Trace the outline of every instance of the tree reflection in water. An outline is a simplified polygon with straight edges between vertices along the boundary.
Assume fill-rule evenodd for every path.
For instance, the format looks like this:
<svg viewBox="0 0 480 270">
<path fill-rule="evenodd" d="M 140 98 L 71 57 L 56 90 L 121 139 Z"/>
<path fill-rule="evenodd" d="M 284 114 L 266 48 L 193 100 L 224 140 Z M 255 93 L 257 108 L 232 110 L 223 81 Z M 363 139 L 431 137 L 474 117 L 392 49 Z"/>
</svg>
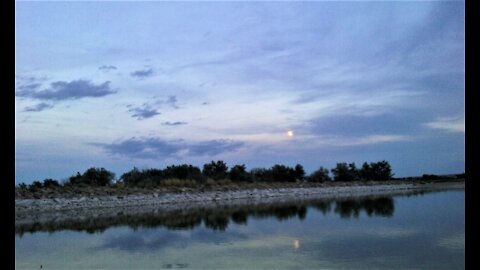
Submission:
<svg viewBox="0 0 480 270">
<path fill-rule="evenodd" d="M 394 200 L 390 197 L 363 197 L 363 198 L 332 200 L 313 200 L 298 202 L 236 206 L 227 206 L 219 208 L 204 208 L 156 213 L 155 211 L 141 214 L 122 214 L 108 215 L 79 219 L 73 219 L 58 221 L 39 222 L 15 225 L 15 233 L 21 237 L 24 233 L 47 232 L 52 232 L 63 230 L 85 231 L 89 233 L 100 233 L 110 227 L 127 226 L 135 230 L 139 228 L 150 228 L 163 227 L 173 230 L 190 230 L 203 224 L 210 229 L 223 231 L 227 229 L 230 221 L 240 225 L 246 225 L 249 218 L 261 219 L 275 217 L 279 222 L 292 218 L 305 219 L 308 208 L 315 209 L 326 215 L 332 213 L 339 214 L 341 218 L 358 218 L 363 210 L 369 217 L 374 216 L 391 217 L 394 213 Z"/>
</svg>

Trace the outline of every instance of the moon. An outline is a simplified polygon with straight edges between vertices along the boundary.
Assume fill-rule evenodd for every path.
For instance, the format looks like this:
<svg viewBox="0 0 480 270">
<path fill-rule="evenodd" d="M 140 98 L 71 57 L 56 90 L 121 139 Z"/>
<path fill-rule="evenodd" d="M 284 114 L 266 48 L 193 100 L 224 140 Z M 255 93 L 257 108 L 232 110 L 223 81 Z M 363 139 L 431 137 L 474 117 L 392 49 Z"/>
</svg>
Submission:
<svg viewBox="0 0 480 270">
<path fill-rule="evenodd" d="M 292 130 L 288 130 L 290 131 L 287 131 L 287 136 L 289 137 L 293 137 L 294 136 L 294 132 Z"/>
</svg>

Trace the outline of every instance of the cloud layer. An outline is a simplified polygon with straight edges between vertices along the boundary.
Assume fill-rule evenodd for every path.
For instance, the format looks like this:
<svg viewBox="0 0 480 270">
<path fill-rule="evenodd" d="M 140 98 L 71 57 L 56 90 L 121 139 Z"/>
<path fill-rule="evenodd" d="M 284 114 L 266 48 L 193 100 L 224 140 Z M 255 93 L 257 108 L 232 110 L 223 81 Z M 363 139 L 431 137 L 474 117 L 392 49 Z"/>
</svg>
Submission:
<svg viewBox="0 0 480 270">
<path fill-rule="evenodd" d="M 171 126 L 187 125 L 189 123 L 180 121 L 172 122 L 166 121 L 168 122 L 162 122 L 162 125 Z"/>
<path fill-rule="evenodd" d="M 25 107 L 24 111 L 29 112 L 39 112 L 44 110 L 47 109 L 53 108 L 53 105 L 45 103 L 40 103 L 32 107 Z"/>
<path fill-rule="evenodd" d="M 97 69 L 107 71 L 112 70 L 116 70 L 117 68 L 116 66 L 112 65 L 103 65 L 101 66 Z"/>
<path fill-rule="evenodd" d="M 129 158 L 146 159 L 161 159 L 178 156 L 206 156 L 204 155 L 213 156 L 218 155 L 223 153 L 232 152 L 237 150 L 245 144 L 241 142 L 226 140 L 215 140 L 195 142 L 186 142 L 182 140 L 169 141 L 151 137 L 152 138 L 132 138 L 115 143 L 107 144 L 101 144 L 95 143 L 94 145 L 99 146 L 105 150 L 108 154 L 122 156 Z"/>
<path fill-rule="evenodd" d="M 137 120 L 141 120 L 151 118 L 157 115 L 161 115 L 160 114 L 156 109 L 150 109 L 147 107 L 139 107 L 128 110 L 131 112 L 134 112 L 134 114 L 132 114 L 132 117 L 136 118 Z"/>
<path fill-rule="evenodd" d="M 97 98 L 116 93 L 115 91 L 111 90 L 109 81 L 99 84 L 95 84 L 88 80 L 79 79 L 68 82 L 64 81 L 57 81 L 50 84 L 50 88 L 39 91 L 34 91 L 40 87 L 36 85 L 21 88 L 16 94 L 17 96 L 43 100 L 60 101 L 64 100 L 79 99 L 89 97 Z"/>
<path fill-rule="evenodd" d="M 434 120 L 434 121 L 426 123 L 425 126 L 429 128 L 442 130 L 450 132 L 454 132 L 465 133 L 465 119 L 462 117 L 448 117 L 446 118 L 439 118 Z"/>
<path fill-rule="evenodd" d="M 153 69 L 151 68 L 147 68 L 149 69 L 137 70 L 131 73 L 131 75 L 132 77 L 145 78 L 153 75 Z"/>
</svg>

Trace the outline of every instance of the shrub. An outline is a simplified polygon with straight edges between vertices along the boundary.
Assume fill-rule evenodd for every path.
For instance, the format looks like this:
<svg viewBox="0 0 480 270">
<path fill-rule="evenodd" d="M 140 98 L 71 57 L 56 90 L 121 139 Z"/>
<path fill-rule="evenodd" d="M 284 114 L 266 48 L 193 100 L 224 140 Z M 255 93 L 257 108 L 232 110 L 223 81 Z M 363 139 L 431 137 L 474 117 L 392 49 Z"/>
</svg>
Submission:
<svg viewBox="0 0 480 270">
<path fill-rule="evenodd" d="M 273 176 L 272 171 L 271 169 L 259 168 L 255 168 L 250 171 L 250 175 L 251 175 L 253 181 L 258 182 L 272 182 L 273 180 Z"/>
<path fill-rule="evenodd" d="M 422 176 L 422 180 L 437 180 L 441 178 L 437 175 L 431 174 L 432 175 L 424 174 Z"/>
<path fill-rule="evenodd" d="M 44 187 L 46 188 L 59 187 L 60 185 L 57 180 L 51 179 L 45 179 L 43 182 Z"/>
<path fill-rule="evenodd" d="M 212 179 L 208 178 L 205 183 L 205 186 L 208 187 L 212 187 L 216 185 L 216 182 Z"/>
<path fill-rule="evenodd" d="M 27 190 L 28 186 L 26 184 L 22 182 L 23 183 L 21 183 L 17 185 L 17 189 L 23 190 Z"/>
<path fill-rule="evenodd" d="M 33 181 L 31 185 L 29 185 L 28 190 L 32 192 L 38 191 L 39 189 L 43 188 L 43 184 L 39 181 Z"/>
<path fill-rule="evenodd" d="M 191 165 L 183 164 L 181 165 L 175 165 L 169 166 L 163 170 L 164 178 L 166 179 L 175 178 L 184 180 L 191 179 L 189 180 L 194 180 L 198 182 L 202 182 L 206 181 L 206 177 L 204 176 L 199 168 Z"/>
</svg>

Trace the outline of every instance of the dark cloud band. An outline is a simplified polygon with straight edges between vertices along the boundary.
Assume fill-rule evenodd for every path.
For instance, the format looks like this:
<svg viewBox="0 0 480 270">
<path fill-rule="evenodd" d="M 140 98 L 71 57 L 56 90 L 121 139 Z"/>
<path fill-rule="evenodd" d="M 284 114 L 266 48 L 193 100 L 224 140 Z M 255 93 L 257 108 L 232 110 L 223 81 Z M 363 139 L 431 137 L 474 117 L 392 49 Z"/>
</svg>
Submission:
<svg viewBox="0 0 480 270">
<path fill-rule="evenodd" d="M 168 141 L 157 138 L 130 138 L 130 139 L 115 143 L 107 144 L 101 144 L 95 143 L 94 145 L 100 146 L 102 148 L 109 154 L 123 156 L 132 158 L 149 159 L 167 158 L 185 153 L 191 156 L 216 155 L 237 150 L 245 144 L 242 142 L 226 140 L 214 140 L 188 143 L 182 140 L 172 141 Z"/>
<path fill-rule="evenodd" d="M 131 76 L 134 77 L 143 78 L 148 77 L 152 75 L 153 75 L 153 69 L 149 68 L 149 69 L 142 70 L 138 70 L 131 73 Z"/>
<path fill-rule="evenodd" d="M 99 84 L 95 84 L 88 80 L 84 80 L 80 79 L 69 82 L 63 81 L 57 81 L 50 84 L 50 88 L 40 91 L 35 91 L 38 86 L 31 88 L 21 88 L 19 92 L 16 93 L 17 96 L 23 97 L 27 97 L 41 100 L 45 100 L 60 101 L 65 100 L 78 99 L 88 97 L 101 97 L 112 94 L 116 93 L 115 91 L 111 90 L 109 81 Z"/>
<path fill-rule="evenodd" d="M 47 109 L 53 108 L 53 105 L 45 103 L 40 103 L 33 107 L 27 107 L 23 110 L 26 112 L 39 112 L 44 110 Z"/>
</svg>

